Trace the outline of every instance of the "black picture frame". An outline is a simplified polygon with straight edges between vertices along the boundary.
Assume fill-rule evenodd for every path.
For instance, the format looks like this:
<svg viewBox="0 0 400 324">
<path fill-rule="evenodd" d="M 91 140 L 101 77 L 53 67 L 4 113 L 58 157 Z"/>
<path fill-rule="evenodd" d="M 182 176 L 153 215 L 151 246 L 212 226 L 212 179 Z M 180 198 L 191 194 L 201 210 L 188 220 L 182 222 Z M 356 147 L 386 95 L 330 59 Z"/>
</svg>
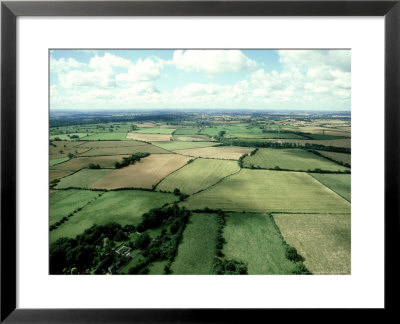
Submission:
<svg viewBox="0 0 400 324">
<path fill-rule="evenodd" d="M 151 322 L 159 323 L 237 322 L 245 316 L 248 320 L 276 310 L 212 309 L 41 309 L 16 309 L 16 126 L 16 19 L 20 16 L 384 16 L 385 20 L 385 208 L 385 311 L 394 310 L 396 306 L 395 292 L 399 282 L 395 267 L 392 263 L 398 254 L 396 238 L 399 237 L 399 180 L 400 150 L 399 139 L 400 117 L 399 111 L 400 95 L 400 0 L 388 1 L 284 1 L 269 0 L 253 1 L 166 1 L 29 1 L 2 1 L 1 6 L 1 243 L 1 322 L 10 323 L 113 323 L 136 323 Z"/>
</svg>

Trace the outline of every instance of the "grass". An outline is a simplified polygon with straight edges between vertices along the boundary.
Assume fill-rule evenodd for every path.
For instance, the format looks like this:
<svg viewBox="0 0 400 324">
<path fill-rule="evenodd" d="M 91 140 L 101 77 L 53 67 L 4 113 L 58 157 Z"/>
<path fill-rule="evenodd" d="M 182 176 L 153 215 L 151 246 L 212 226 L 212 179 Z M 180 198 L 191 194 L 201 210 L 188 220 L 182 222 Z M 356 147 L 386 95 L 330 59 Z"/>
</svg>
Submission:
<svg viewBox="0 0 400 324">
<path fill-rule="evenodd" d="M 145 258 L 140 254 L 136 256 L 133 259 L 120 269 L 119 269 L 118 273 L 121 274 L 127 274 L 129 273 L 129 269 L 136 265 L 145 260 Z"/>
<path fill-rule="evenodd" d="M 250 133 L 234 134 L 227 136 L 228 138 L 249 139 L 275 139 L 273 138 L 280 139 L 280 138 L 287 139 L 292 139 L 290 138 L 297 139 L 303 139 L 305 138 L 301 136 L 296 134 L 286 133 L 266 132 L 268 133 L 254 134 Z"/>
<path fill-rule="evenodd" d="M 90 135 L 84 138 L 84 140 L 92 140 L 96 141 L 99 140 L 127 140 L 126 137 L 127 132 L 122 133 L 112 132 L 108 132 L 106 133 L 99 133 Z"/>
<path fill-rule="evenodd" d="M 147 274 L 154 275 L 160 275 L 164 274 L 164 267 L 166 266 L 167 262 L 168 261 L 156 261 L 151 264 L 149 268 L 149 273 Z"/>
<path fill-rule="evenodd" d="M 102 225 L 112 222 L 116 222 L 122 225 L 131 224 L 136 225 L 140 223 L 142 218 L 142 214 L 153 208 L 157 208 L 167 203 L 171 203 L 177 200 L 177 197 L 172 194 L 168 194 L 155 192 L 135 190 L 125 190 L 121 191 L 113 191 L 107 192 L 94 202 L 90 204 L 77 213 L 61 226 L 50 232 L 50 244 L 61 237 L 69 237 L 73 238 L 77 235 L 82 233 L 86 229 L 95 224 Z"/>
<path fill-rule="evenodd" d="M 336 161 L 337 161 L 351 165 L 351 154 L 341 153 L 337 152 L 323 151 L 318 151 L 320 154 Z"/>
<path fill-rule="evenodd" d="M 159 147 L 170 151 L 184 149 L 198 148 L 214 146 L 219 145 L 219 143 L 217 142 L 200 142 L 202 141 L 196 142 L 191 142 L 177 141 L 174 141 L 170 142 L 152 142 L 152 144 Z"/>
<path fill-rule="evenodd" d="M 56 189 L 75 188 L 84 188 L 86 189 L 108 174 L 114 170 L 111 169 L 81 169 L 81 170 L 69 176 L 62 178 L 58 184 L 57 183 Z"/>
<path fill-rule="evenodd" d="M 340 171 L 349 170 L 349 168 L 340 165 L 308 151 L 300 149 L 284 149 L 262 148 L 253 155 L 244 158 L 243 162 L 245 167 L 249 167 L 254 166 L 268 169 L 272 169 L 277 166 L 281 169 L 300 171 L 304 171 L 318 169 L 332 171 Z"/>
<path fill-rule="evenodd" d="M 305 259 L 304 263 L 309 270 L 314 274 L 350 274 L 351 270 L 351 219 L 350 215 L 318 215 L 300 214 L 296 215 L 290 214 L 280 214 L 273 217 L 287 243 L 295 247 L 300 255 Z"/>
<path fill-rule="evenodd" d="M 49 209 L 50 213 L 50 217 L 49 221 L 51 225 L 59 221 L 63 218 L 74 212 L 77 209 L 82 207 L 92 200 L 96 197 L 101 193 L 92 191 L 70 189 L 72 190 L 60 190 L 52 192 L 49 197 L 50 206 Z"/>
<path fill-rule="evenodd" d="M 104 189 L 133 188 L 145 188 L 150 189 L 159 182 L 171 173 L 183 166 L 190 160 L 190 157 L 174 154 L 151 154 L 151 155 L 142 159 L 133 165 L 129 165 L 126 167 L 114 170 L 112 173 L 108 174 L 95 183 L 92 184 L 91 188 Z"/>
<path fill-rule="evenodd" d="M 82 157 L 77 157 L 70 160 L 64 163 L 55 166 L 50 170 L 68 170 L 75 171 L 79 170 L 83 168 L 88 168 L 90 164 L 98 164 L 102 168 L 115 168 L 115 162 L 121 162 L 124 157 L 128 157 L 128 155 L 115 155 L 113 156 L 104 156 Z"/>
<path fill-rule="evenodd" d="M 307 134 L 307 137 L 310 137 L 315 140 L 333 140 L 340 139 L 344 139 L 347 137 L 341 136 L 328 135 L 318 134 Z"/>
<path fill-rule="evenodd" d="M 184 167 L 171 174 L 161 181 L 157 188 L 159 190 L 168 191 L 172 192 L 175 188 L 179 188 L 182 193 L 191 194 L 207 188 L 213 185 L 223 178 L 240 170 L 237 162 L 233 161 L 210 159 L 206 159 L 198 158 Z"/>
<path fill-rule="evenodd" d="M 204 134 L 213 137 L 218 136 L 221 131 L 225 131 L 225 134 L 261 134 L 263 130 L 258 127 L 254 127 L 232 126 L 218 126 L 216 127 L 209 127 L 201 129 L 200 134 Z"/>
<path fill-rule="evenodd" d="M 255 149 L 247 147 L 225 146 L 217 146 L 215 147 L 207 147 L 190 149 L 176 150 L 175 152 L 179 154 L 186 155 L 194 157 L 199 157 L 208 158 L 221 159 L 238 160 L 243 154 L 248 154 Z"/>
<path fill-rule="evenodd" d="M 173 274 L 212 274 L 213 260 L 216 252 L 215 248 L 216 242 L 216 236 L 218 227 L 215 214 L 192 214 L 183 234 L 183 240 L 179 246 L 177 255 L 174 262 L 172 263 L 171 268 Z"/>
<path fill-rule="evenodd" d="M 317 174 L 309 174 L 320 182 L 332 190 L 345 199 L 351 202 L 351 174 Z"/>
<path fill-rule="evenodd" d="M 189 209 L 202 209 L 206 207 L 214 209 L 220 208 L 229 211 L 272 212 L 313 213 L 350 213 L 350 203 L 330 190 L 308 174 L 303 172 L 295 172 L 241 169 L 241 171 L 224 179 L 216 185 L 209 188 L 188 198 L 189 199 L 181 204 Z"/>
<path fill-rule="evenodd" d="M 199 128 L 192 127 L 188 127 L 186 128 L 179 128 L 174 131 L 174 135 L 194 135 L 198 133 L 199 132 Z"/>
<path fill-rule="evenodd" d="M 287 259 L 285 255 L 285 247 L 280 234 L 277 230 L 270 216 L 263 214 L 239 213 L 231 213 L 226 216 L 226 225 L 224 228 L 223 236 L 226 242 L 222 251 L 226 258 L 246 262 L 249 274 L 291 274 L 295 267 L 295 264 Z"/>
<path fill-rule="evenodd" d="M 87 137 L 88 133 L 69 133 L 71 134 L 66 134 L 50 135 L 50 140 L 54 140 L 55 138 L 59 138 L 60 140 L 67 141 L 74 141 L 79 140 L 82 138 L 83 138 Z M 79 138 L 72 138 L 71 140 L 70 136 L 74 136 L 72 135 L 79 136 Z"/>
<path fill-rule="evenodd" d="M 64 157 L 62 158 L 50 159 L 50 163 L 49 161 L 50 167 L 51 167 L 58 164 L 62 163 L 69 160 L 69 157 Z"/>
<path fill-rule="evenodd" d="M 140 129 L 132 131 L 134 133 L 152 134 L 171 134 L 176 130 L 173 128 L 142 128 L 144 129 Z"/>
</svg>

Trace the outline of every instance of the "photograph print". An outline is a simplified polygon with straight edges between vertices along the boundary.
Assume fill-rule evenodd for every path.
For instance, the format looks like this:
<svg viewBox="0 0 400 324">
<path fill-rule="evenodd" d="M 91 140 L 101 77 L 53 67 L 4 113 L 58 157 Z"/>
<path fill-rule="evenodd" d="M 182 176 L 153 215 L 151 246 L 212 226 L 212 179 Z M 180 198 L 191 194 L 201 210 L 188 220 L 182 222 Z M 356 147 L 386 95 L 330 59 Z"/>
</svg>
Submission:
<svg viewBox="0 0 400 324">
<path fill-rule="evenodd" d="M 338 49 L 69 49 L 50 49 L 49 54 L 49 274 L 54 275 L 351 275 L 351 50 Z"/>
</svg>

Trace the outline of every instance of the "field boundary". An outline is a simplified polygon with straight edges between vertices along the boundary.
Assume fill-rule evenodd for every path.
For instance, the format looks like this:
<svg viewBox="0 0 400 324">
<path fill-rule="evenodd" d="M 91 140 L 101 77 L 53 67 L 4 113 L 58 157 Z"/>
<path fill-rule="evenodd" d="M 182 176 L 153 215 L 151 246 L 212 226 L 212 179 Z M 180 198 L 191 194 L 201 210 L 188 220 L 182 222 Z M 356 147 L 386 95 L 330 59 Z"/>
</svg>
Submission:
<svg viewBox="0 0 400 324">
<path fill-rule="evenodd" d="M 341 195 L 337 192 L 335 191 L 331 188 L 330 188 L 319 180 L 312 176 L 312 174 L 309 174 L 310 176 L 324 186 L 332 191 L 338 195 L 342 198 L 349 202 L 350 203 L 352 202 L 350 201 L 346 198 Z"/>
</svg>

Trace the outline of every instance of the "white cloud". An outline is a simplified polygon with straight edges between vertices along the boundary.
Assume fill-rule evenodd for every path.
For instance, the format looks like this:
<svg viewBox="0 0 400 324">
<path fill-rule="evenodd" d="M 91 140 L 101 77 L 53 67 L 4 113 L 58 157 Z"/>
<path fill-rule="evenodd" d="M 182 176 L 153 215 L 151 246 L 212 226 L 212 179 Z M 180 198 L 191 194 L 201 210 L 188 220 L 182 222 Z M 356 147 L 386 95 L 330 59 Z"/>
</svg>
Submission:
<svg viewBox="0 0 400 324">
<path fill-rule="evenodd" d="M 239 50 L 185 50 L 187 51 L 180 50 L 176 50 L 173 55 L 172 63 L 179 69 L 186 71 L 206 72 L 211 75 L 215 75 L 230 72 L 246 71 L 254 69 L 257 65 L 255 61 L 250 59 Z"/>
<path fill-rule="evenodd" d="M 89 67 L 95 70 L 106 70 L 117 67 L 129 68 L 131 61 L 111 54 L 109 53 L 105 53 L 104 56 L 96 56 L 90 59 L 89 63 Z"/>
<path fill-rule="evenodd" d="M 76 60 L 72 58 L 65 59 L 65 58 L 56 59 L 52 57 L 50 57 L 50 71 L 53 72 L 57 73 L 70 71 L 70 70 L 83 68 L 87 65 Z"/>
<path fill-rule="evenodd" d="M 127 73 L 121 73 L 116 76 L 116 80 L 120 83 L 133 83 L 143 81 L 150 81 L 158 79 L 160 76 L 160 69 L 163 65 L 162 61 L 156 62 L 150 59 L 142 60 L 140 58 L 136 64 L 131 64 Z"/>
</svg>

